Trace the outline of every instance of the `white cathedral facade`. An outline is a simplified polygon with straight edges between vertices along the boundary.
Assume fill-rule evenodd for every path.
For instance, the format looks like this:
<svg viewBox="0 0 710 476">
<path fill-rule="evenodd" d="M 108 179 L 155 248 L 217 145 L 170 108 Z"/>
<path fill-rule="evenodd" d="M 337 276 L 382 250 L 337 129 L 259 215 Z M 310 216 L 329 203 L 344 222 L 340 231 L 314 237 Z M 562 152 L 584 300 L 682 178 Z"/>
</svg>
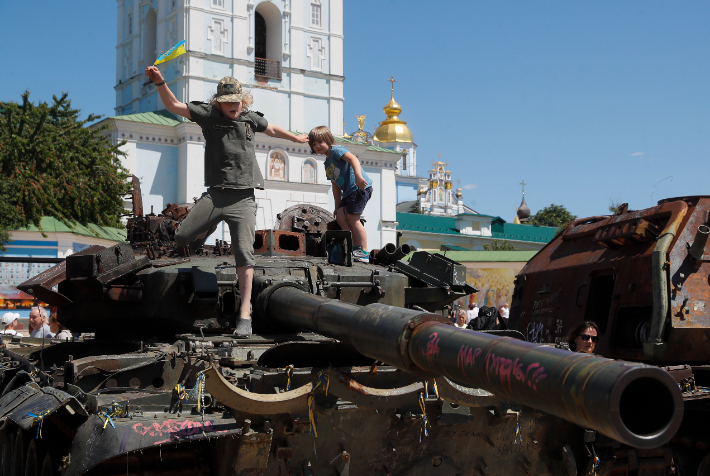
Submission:
<svg viewBox="0 0 710 476">
<path fill-rule="evenodd" d="M 369 248 L 377 248 L 396 240 L 396 208 L 399 180 L 408 176 L 413 186 L 416 181 L 416 147 L 406 126 L 397 116 L 400 109 L 393 99 L 385 108 L 386 118 L 381 124 L 374 144 L 362 143 L 343 138 L 343 0 L 117 0 L 116 115 L 101 122 L 110 124 L 111 139 L 117 142 L 126 140 L 124 166 L 141 180 L 144 210 L 158 213 L 168 203 L 189 203 L 204 192 L 204 139 L 199 125 L 176 117 L 165 110 L 153 85 L 142 72 L 160 54 L 184 38 L 188 53 L 158 66 L 179 101 L 207 101 L 215 91 L 217 83 L 223 76 L 235 76 L 255 99 L 251 109 L 262 112 L 268 120 L 294 132 L 306 133 L 315 126 L 328 125 L 337 140 L 358 157 L 373 182 L 373 196 L 364 212 Z M 273 228 L 277 222 L 276 214 L 293 205 L 307 203 L 334 210 L 330 183 L 325 176 L 323 164 L 325 157 L 312 154 L 308 146 L 257 134 L 256 139 L 257 157 L 265 179 L 265 190 L 256 190 L 258 208 L 257 229 Z M 229 240 L 229 229 L 222 224 L 215 237 Z"/>
</svg>

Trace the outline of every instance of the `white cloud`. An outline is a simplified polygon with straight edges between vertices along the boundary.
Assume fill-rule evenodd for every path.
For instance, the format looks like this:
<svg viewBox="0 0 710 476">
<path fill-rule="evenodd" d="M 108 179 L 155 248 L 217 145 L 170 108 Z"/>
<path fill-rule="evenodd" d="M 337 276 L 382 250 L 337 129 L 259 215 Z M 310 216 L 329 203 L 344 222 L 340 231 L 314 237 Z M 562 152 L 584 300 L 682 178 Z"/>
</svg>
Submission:
<svg viewBox="0 0 710 476">
<path fill-rule="evenodd" d="M 462 187 L 462 188 L 466 190 L 468 190 L 478 188 L 478 185 L 476 184 L 467 184 Z"/>
<path fill-rule="evenodd" d="M 642 156 L 645 154 L 642 152 L 635 152 L 631 154 L 629 155 L 631 156 Z"/>
</svg>

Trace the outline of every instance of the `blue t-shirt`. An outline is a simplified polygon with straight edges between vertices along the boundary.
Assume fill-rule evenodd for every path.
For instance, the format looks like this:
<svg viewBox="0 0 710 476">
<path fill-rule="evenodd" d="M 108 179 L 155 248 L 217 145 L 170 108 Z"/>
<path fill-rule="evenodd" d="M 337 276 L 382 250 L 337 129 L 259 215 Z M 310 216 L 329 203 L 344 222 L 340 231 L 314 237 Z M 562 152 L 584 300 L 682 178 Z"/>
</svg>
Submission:
<svg viewBox="0 0 710 476">
<path fill-rule="evenodd" d="M 342 191 L 342 198 L 347 197 L 358 189 L 355 180 L 354 172 L 352 166 L 347 162 L 342 160 L 342 156 L 349 151 L 346 147 L 338 145 L 333 145 L 327 158 L 324 164 L 327 178 L 333 181 Z M 367 183 L 367 187 L 372 186 L 372 181 L 363 169 L 361 168 L 363 178 Z"/>
</svg>

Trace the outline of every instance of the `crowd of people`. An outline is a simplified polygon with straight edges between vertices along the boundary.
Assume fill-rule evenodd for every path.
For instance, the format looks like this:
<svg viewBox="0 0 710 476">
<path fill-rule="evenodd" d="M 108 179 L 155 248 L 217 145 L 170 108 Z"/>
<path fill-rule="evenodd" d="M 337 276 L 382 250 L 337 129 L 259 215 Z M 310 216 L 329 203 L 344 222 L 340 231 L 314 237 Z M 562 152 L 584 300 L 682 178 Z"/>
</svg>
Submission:
<svg viewBox="0 0 710 476">
<path fill-rule="evenodd" d="M 479 308 L 476 302 L 470 302 L 467 310 L 458 309 L 454 307 L 451 308 L 449 317 L 456 327 L 474 330 L 503 330 L 508 329 L 508 323 L 509 311 L 507 305 L 503 305 L 498 308 L 491 306 L 483 306 Z"/>
<path fill-rule="evenodd" d="M 42 307 L 37 306 L 31 309 L 29 317 L 30 337 L 37 338 L 68 340 L 72 340 L 73 336 L 71 332 L 58 321 L 55 314 L 48 316 L 47 311 Z M 18 329 L 18 320 L 20 317 L 20 313 L 6 312 L 2 317 L 3 330 L 0 331 L 0 335 L 21 335 Z"/>
<path fill-rule="evenodd" d="M 476 302 L 470 302 L 467 311 L 452 306 L 449 313 L 449 317 L 455 327 L 479 331 L 484 330 L 503 330 L 508 329 L 509 309 L 505 304 L 498 308 L 490 306 L 483 306 L 479 308 Z M 594 321 L 583 321 L 572 329 L 566 339 L 571 352 L 594 353 L 600 334 L 600 329 Z"/>
</svg>

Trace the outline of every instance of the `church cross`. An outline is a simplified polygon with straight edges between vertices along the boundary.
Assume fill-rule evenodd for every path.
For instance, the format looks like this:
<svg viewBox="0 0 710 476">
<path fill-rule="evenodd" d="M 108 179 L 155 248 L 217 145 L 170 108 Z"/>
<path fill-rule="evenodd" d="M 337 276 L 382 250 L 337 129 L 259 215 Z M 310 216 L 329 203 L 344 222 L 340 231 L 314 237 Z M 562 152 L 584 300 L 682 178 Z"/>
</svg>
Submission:
<svg viewBox="0 0 710 476">
<path fill-rule="evenodd" d="M 391 92 L 393 93 L 394 82 L 398 82 L 397 81 L 396 79 L 395 81 L 392 74 L 390 79 L 387 79 L 387 81 L 391 82 Z"/>
<path fill-rule="evenodd" d="M 524 180 L 524 178 L 520 184 L 521 186 L 522 184 L 522 192 L 524 196 L 525 190 L 524 192 L 524 188 L 526 184 Z"/>
</svg>

